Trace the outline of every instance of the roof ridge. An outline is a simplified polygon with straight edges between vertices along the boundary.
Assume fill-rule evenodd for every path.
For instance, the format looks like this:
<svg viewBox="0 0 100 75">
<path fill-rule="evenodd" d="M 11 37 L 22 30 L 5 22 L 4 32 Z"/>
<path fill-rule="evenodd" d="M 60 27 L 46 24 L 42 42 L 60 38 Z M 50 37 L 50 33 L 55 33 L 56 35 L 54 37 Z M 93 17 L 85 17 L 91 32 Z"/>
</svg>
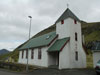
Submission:
<svg viewBox="0 0 100 75">
<path fill-rule="evenodd" d="M 41 35 L 37 37 L 31 38 L 34 39 L 40 37 L 47 35 L 51 33 L 56 33 L 56 31 L 51 31 L 51 32 Z"/>
</svg>

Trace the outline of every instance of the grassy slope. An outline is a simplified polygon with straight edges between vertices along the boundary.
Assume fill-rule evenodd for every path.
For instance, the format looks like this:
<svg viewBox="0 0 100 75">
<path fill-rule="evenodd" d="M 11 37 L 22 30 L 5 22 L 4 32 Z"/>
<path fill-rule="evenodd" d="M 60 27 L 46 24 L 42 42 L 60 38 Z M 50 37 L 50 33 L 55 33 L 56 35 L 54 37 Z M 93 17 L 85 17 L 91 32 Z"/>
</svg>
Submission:
<svg viewBox="0 0 100 75">
<path fill-rule="evenodd" d="M 82 32 L 85 36 L 85 42 L 88 43 L 88 42 L 93 41 L 100 40 L 100 22 L 96 22 L 98 23 L 90 23 L 82 24 Z"/>
<path fill-rule="evenodd" d="M 16 63 L 18 60 L 19 53 L 18 50 L 16 50 L 7 54 L 2 55 L 0 56 L 0 60 L 3 60 L 7 57 L 12 57 L 15 61 Z"/>
<path fill-rule="evenodd" d="M 89 35 L 85 37 L 85 41 L 90 42 L 91 41 L 100 40 L 100 31 L 95 31 L 89 34 Z"/>
<path fill-rule="evenodd" d="M 87 44 L 90 40 L 91 41 L 100 40 L 100 34 L 99 36 L 100 32 L 100 23 L 99 22 L 95 23 L 90 23 L 82 22 L 82 32 L 85 36 L 85 40 Z M 0 56 L 0 59 L 4 59 L 5 57 L 9 56 L 13 57 L 17 62 L 18 58 L 18 48 L 19 48 L 23 45 L 21 45 L 12 52 L 8 54 Z M 40 36 L 49 32 L 57 30 L 56 29 L 56 25 L 53 25 L 48 28 L 40 32 L 39 33 L 32 37 L 33 38 Z M 91 60 L 93 59 L 89 58 L 87 58 Z M 27 42 L 26 40 L 25 44 Z"/>
</svg>

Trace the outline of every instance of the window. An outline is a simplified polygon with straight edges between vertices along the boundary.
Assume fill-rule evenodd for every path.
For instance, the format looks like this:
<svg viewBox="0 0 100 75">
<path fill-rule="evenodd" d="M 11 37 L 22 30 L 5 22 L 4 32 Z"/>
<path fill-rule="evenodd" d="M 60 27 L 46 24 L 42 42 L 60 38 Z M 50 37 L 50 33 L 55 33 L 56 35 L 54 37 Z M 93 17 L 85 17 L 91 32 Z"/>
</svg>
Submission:
<svg viewBox="0 0 100 75">
<path fill-rule="evenodd" d="M 74 20 L 74 24 L 77 24 L 77 22 L 78 21 Z"/>
<path fill-rule="evenodd" d="M 31 59 L 34 59 L 34 50 L 32 48 L 31 53 Z"/>
<path fill-rule="evenodd" d="M 41 52 L 41 48 L 39 48 L 38 51 L 38 59 L 41 59 L 41 55 L 42 57 Z"/>
<path fill-rule="evenodd" d="M 78 61 L 78 52 L 76 50 L 75 55 L 75 60 Z"/>
<path fill-rule="evenodd" d="M 75 41 L 79 40 L 77 38 L 77 33 L 75 33 Z"/>
<path fill-rule="evenodd" d="M 61 24 L 64 24 L 64 20 L 61 20 Z"/>
<path fill-rule="evenodd" d="M 26 58 L 28 58 L 28 50 L 26 50 Z"/>
<path fill-rule="evenodd" d="M 50 38 L 52 36 L 50 35 L 46 37 L 46 40 Z"/>
<path fill-rule="evenodd" d="M 23 60 L 24 53 L 24 49 L 22 52 L 22 58 Z"/>
</svg>

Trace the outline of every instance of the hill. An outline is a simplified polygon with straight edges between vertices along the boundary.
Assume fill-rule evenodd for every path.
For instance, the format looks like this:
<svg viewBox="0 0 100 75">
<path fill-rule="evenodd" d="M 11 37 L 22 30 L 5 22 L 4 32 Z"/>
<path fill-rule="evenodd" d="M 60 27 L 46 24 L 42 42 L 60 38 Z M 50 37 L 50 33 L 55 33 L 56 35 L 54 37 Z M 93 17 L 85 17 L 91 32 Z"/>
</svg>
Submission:
<svg viewBox="0 0 100 75">
<path fill-rule="evenodd" d="M 6 54 L 0 55 L 0 60 L 2 60 L 6 58 L 7 57 L 12 57 L 16 63 L 18 60 L 19 53 L 18 50 L 14 50 L 13 52 L 10 52 Z"/>
<path fill-rule="evenodd" d="M 88 42 L 97 41 L 97 40 L 100 41 L 100 22 L 95 22 L 91 23 L 82 23 L 82 34 L 84 34 L 85 38 L 85 42 L 88 43 Z"/>
<path fill-rule="evenodd" d="M 99 36 L 100 32 L 100 22 L 86 23 L 88 22 L 81 21 L 82 29 L 82 33 L 85 37 L 85 43 L 87 43 L 93 41 L 100 40 L 100 34 Z M 22 46 L 27 42 L 29 41 L 26 41 L 26 42 L 17 47 L 14 51 L 5 55 L 0 56 L 0 60 L 2 58 L 8 57 L 6 56 L 10 56 L 13 57 L 17 62 L 18 58 L 18 49 Z M 35 38 L 44 34 L 48 33 L 52 31 L 55 31 L 56 29 L 56 25 L 54 25 L 56 24 L 52 25 L 46 29 L 43 30 L 32 37 L 32 38 L 30 39 Z"/>
<path fill-rule="evenodd" d="M 10 52 L 6 49 L 1 49 L 0 51 L 0 55 L 6 54 Z"/>
</svg>

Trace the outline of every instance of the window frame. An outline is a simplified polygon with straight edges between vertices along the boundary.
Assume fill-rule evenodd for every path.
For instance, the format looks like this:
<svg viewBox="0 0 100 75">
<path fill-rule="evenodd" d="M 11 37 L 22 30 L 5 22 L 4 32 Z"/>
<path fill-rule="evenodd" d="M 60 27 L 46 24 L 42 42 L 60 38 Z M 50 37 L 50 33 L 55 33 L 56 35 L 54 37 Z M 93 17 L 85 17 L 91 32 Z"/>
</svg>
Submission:
<svg viewBox="0 0 100 75">
<path fill-rule="evenodd" d="M 61 20 L 61 25 L 64 24 L 64 20 Z"/>
<path fill-rule="evenodd" d="M 75 41 L 78 41 L 78 35 L 76 31 L 75 34 Z"/>
<path fill-rule="evenodd" d="M 24 57 L 24 50 L 22 50 L 22 60 Z"/>
<path fill-rule="evenodd" d="M 75 51 L 75 60 L 78 61 L 78 51 Z"/>
<path fill-rule="evenodd" d="M 42 58 L 42 54 L 41 49 L 40 47 L 38 50 L 38 59 L 41 59 Z"/>
<path fill-rule="evenodd" d="M 77 20 L 74 19 L 74 24 L 77 24 Z"/>
<path fill-rule="evenodd" d="M 31 52 L 31 59 L 34 59 L 34 49 L 32 49 Z"/>
<path fill-rule="evenodd" d="M 28 48 L 26 51 L 26 59 L 28 59 Z"/>
</svg>

